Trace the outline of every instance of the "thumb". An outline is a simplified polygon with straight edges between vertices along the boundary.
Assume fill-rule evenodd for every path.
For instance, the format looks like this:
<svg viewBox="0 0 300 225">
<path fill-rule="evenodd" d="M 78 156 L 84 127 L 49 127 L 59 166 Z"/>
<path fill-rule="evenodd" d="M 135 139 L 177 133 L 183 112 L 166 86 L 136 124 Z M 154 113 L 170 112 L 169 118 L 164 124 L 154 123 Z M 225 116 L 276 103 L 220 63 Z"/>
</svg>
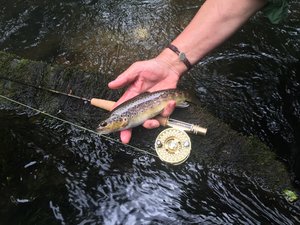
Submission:
<svg viewBox="0 0 300 225">
<path fill-rule="evenodd" d="M 124 130 L 120 132 L 120 137 L 123 144 L 128 144 L 131 138 L 132 131 L 130 130 L 132 129 L 127 129 L 129 130 Z"/>
</svg>

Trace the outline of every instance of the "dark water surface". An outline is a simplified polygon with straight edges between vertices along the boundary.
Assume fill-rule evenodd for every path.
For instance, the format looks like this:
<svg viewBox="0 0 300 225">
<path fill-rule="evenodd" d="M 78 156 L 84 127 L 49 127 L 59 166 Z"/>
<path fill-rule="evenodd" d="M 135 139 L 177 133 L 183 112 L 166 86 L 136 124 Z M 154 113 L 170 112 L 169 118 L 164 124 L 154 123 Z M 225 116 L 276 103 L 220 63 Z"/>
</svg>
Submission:
<svg viewBox="0 0 300 225">
<path fill-rule="evenodd" d="M 278 194 L 263 189 L 248 177 L 238 177 L 219 168 L 213 170 L 192 159 L 177 168 L 164 164 L 156 157 L 139 152 L 51 119 L 25 112 L 18 112 L 0 109 L 1 163 L 0 224 L 202 224 L 299 224 L 299 204 L 289 204 Z M 246 135 L 255 135 L 271 147 L 286 164 L 296 185 L 300 169 L 300 105 L 300 70 L 300 2 L 291 0 L 288 20 L 280 25 L 272 25 L 261 14 L 257 15 L 220 48 L 205 58 L 185 76 L 181 85 L 195 90 L 202 104 L 234 129 Z M 180 32 L 196 12 L 202 1 L 87 1 L 17 1 L 1 1 L 0 16 L 0 49 L 30 59 L 62 64 L 79 66 L 83 69 L 98 71 L 110 81 L 134 61 L 154 56 Z"/>
<path fill-rule="evenodd" d="M 3 224 L 203 224 L 231 224 L 235 223 L 248 224 L 271 223 L 278 224 L 296 224 L 299 220 L 299 206 L 287 203 L 278 193 L 273 193 L 263 189 L 246 177 L 238 177 L 221 169 L 213 170 L 192 159 L 180 166 L 172 166 L 164 164 L 156 157 L 127 148 L 86 132 L 39 115 L 17 114 L 6 110 L 1 112 L 0 119 L 1 126 L 0 133 L 1 137 L 5 136 L 5 140 L 1 140 L 1 147 L 6 150 L 1 152 L 2 167 L 1 172 L 2 185 L 1 190 L 1 216 Z"/>
</svg>

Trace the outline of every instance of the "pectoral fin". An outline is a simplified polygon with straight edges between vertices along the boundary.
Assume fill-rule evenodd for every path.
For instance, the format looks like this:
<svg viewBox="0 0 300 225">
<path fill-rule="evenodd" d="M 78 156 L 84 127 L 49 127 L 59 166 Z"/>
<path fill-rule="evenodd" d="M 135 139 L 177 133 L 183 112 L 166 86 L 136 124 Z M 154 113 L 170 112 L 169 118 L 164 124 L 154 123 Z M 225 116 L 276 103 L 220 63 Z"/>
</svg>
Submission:
<svg viewBox="0 0 300 225">
<path fill-rule="evenodd" d="M 189 107 L 189 103 L 187 102 L 183 102 L 175 105 L 177 106 L 175 107 L 181 108 L 185 108 Z"/>
</svg>

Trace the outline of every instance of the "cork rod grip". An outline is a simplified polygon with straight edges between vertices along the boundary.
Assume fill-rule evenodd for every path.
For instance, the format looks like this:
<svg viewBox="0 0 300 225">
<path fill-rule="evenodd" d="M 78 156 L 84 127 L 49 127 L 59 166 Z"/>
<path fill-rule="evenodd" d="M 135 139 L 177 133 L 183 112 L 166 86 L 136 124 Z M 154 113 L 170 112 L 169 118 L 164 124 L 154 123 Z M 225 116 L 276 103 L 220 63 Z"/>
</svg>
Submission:
<svg viewBox="0 0 300 225">
<path fill-rule="evenodd" d="M 95 98 L 92 98 L 90 102 L 91 104 L 91 105 L 95 106 L 99 108 L 101 108 L 105 110 L 110 111 L 112 110 L 115 103 L 114 101 L 107 100 Z"/>
</svg>

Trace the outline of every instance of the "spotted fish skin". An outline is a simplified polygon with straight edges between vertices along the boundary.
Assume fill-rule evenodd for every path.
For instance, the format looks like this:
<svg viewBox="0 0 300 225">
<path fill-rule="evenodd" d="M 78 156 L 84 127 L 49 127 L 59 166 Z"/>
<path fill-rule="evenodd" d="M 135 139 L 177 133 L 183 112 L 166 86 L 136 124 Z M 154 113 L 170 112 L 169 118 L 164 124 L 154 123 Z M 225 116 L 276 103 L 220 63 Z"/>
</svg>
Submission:
<svg viewBox="0 0 300 225">
<path fill-rule="evenodd" d="M 129 100 L 124 102 L 118 106 L 111 112 L 109 117 L 105 120 L 100 123 L 96 131 L 100 134 L 106 134 L 131 128 L 141 125 L 145 120 L 152 118 L 160 114 L 167 105 L 169 101 L 174 100 L 177 106 L 178 105 L 191 100 L 190 96 L 185 92 L 181 90 L 175 89 L 167 89 L 154 92 L 148 93 L 150 92 L 143 93 Z"/>
</svg>

